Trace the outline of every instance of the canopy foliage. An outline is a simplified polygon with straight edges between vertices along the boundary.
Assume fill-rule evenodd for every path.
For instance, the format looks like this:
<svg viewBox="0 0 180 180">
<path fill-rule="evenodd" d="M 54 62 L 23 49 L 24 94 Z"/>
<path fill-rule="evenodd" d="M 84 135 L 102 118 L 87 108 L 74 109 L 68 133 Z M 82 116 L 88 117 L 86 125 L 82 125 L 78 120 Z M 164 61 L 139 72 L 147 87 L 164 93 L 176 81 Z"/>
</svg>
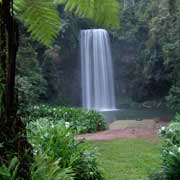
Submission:
<svg viewBox="0 0 180 180">
<path fill-rule="evenodd" d="M 64 11 L 68 12 L 72 12 L 79 16 L 93 20 L 97 23 L 111 28 L 119 28 L 119 4 L 117 0 L 75 0 L 77 1 L 71 0 L 51 0 L 53 1 L 45 0 L 14 0 L 14 5 L 15 15 L 24 23 L 28 30 L 31 34 L 33 38 L 41 42 L 46 45 L 49 45 L 52 41 L 58 34 L 59 30 L 63 27 L 63 23 L 58 13 L 57 6 L 64 3 Z"/>
</svg>

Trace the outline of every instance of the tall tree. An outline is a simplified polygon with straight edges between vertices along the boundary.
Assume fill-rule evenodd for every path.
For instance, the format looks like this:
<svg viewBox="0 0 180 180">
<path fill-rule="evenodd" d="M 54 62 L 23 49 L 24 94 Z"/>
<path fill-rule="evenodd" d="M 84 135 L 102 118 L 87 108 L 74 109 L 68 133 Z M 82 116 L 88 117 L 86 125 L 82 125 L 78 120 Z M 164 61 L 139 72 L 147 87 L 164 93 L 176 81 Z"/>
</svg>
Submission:
<svg viewBox="0 0 180 180">
<path fill-rule="evenodd" d="M 119 10 L 117 0 L 77 0 L 76 1 L 70 0 L 56 0 L 52 1 L 46 0 L 0 0 L 0 71 L 0 104 L 0 141 L 1 145 L 0 150 L 0 164 L 7 163 L 7 165 L 13 156 L 17 156 L 20 162 L 20 166 L 17 174 L 20 179 L 29 179 L 29 164 L 27 155 L 31 155 L 31 146 L 27 143 L 25 126 L 17 115 L 17 100 L 14 87 L 15 83 L 15 74 L 16 56 L 18 48 L 19 39 L 18 22 L 17 18 L 23 22 L 34 39 L 39 41 L 46 45 L 50 45 L 53 39 L 55 38 L 59 31 L 61 26 L 61 21 L 58 15 L 57 6 L 60 3 L 65 4 L 65 11 L 72 11 L 76 14 L 83 17 L 87 17 L 95 20 L 95 22 L 109 26 L 119 27 L 118 10 Z"/>
</svg>

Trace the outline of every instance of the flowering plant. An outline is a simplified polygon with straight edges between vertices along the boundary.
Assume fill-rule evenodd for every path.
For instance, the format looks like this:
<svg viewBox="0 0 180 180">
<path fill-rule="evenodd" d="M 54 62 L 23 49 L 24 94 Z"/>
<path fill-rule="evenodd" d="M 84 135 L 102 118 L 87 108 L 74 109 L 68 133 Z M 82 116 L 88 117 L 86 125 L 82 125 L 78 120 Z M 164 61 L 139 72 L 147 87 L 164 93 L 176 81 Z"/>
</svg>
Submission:
<svg viewBox="0 0 180 180">
<path fill-rule="evenodd" d="M 162 150 L 163 169 L 164 172 L 166 176 L 166 180 L 167 179 L 175 180 L 180 179 L 180 122 L 176 122 L 172 121 L 169 125 L 168 127 L 162 127 L 160 130 L 160 134 L 164 139 L 164 144 Z"/>
<path fill-rule="evenodd" d="M 162 167 L 161 171 L 158 172 L 151 175 L 150 177 L 146 178 L 146 180 L 179 180 L 180 178 L 180 115 L 176 115 L 176 116 L 167 127 L 161 127 L 159 131 L 159 135 L 163 138 L 163 143 L 161 156 L 162 158 Z"/>
<path fill-rule="evenodd" d="M 79 133 L 87 133 L 95 132 L 99 131 L 104 130 L 107 128 L 107 125 L 103 116 L 103 115 L 98 112 L 91 110 L 86 110 L 79 108 L 58 107 L 55 107 L 47 105 L 36 105 L 33 107 L 33 111 L 26 119 L 28 122 L 33 121 L 35 121 L 42 118 L 48 119 L 50 121 L 60 122 L 61 121 L 65 122 L 65 126 L 68 127 L 70 127 L 77 131 Z"/>
<path fill-rule="evenodd" d="M 63 171 L 65 176 L 64 180 L 103 180 L 103 177 L 98 167 L 95 148 L 91 148 L 89 143 L 85 141 L 76 141 L 75 138 L 76 135 L 69 125 L 69 122 L 60 121 L 56 122 L 50 121 L 46 118 L 41 118 L 37 120 L 28 123 L 27 128 L 27 136 L 29 141 L 33 147 L 33 151 L 35 159 L 32 170 L 33 180 L 48 180 L 46 179 L 54 180 L 58 179 L 59 180 L 63 180 L 60 175 Z"/>
</svg>

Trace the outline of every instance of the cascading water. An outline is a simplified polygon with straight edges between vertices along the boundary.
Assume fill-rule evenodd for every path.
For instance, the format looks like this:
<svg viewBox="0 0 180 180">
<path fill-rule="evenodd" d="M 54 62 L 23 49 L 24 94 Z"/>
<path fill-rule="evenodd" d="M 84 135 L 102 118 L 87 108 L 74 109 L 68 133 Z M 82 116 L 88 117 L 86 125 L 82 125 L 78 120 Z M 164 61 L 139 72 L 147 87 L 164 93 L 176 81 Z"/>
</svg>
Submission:
<svg viewBox="0 0 180 180">
<path fill-rule="evenodd" d="M 81 33 L 81 43 L 80 41 L 81 47 L 81 66 L 82 88 L 82 95 L 83 107 L 87 109 L 94 109 L 100 111 L 110 111 L 116 109 L 115 104 L 114 80 L 113 76 L 113 72 L 111 52 L 110 47 L 109 36 L 107 31 L 103 29 L 94 29 L 90 30 L 82 30 Z"/>
</svg>

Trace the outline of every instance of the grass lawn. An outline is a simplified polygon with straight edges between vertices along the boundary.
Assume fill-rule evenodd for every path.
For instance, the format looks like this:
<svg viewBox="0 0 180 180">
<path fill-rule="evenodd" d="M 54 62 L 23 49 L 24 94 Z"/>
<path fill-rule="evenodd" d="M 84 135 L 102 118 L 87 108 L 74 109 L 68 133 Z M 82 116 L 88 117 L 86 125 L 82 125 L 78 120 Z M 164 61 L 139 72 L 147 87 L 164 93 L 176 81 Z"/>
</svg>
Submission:
<svg viewBox="0 0 180 180">
<path fill-rule="evenodd" d="M 99 154 L 98 156 L 98 160 L 100 165 L 103 169 L 106 180 L 141 180 L 152 172 L 158 170 L 159 167 L 160 169 L 160 143 L 153 143 L 145 140 L 137 139 L 116 139 L 118 140 L 98 141 L 92 143 L 96 147 Z"/>
</svg>

